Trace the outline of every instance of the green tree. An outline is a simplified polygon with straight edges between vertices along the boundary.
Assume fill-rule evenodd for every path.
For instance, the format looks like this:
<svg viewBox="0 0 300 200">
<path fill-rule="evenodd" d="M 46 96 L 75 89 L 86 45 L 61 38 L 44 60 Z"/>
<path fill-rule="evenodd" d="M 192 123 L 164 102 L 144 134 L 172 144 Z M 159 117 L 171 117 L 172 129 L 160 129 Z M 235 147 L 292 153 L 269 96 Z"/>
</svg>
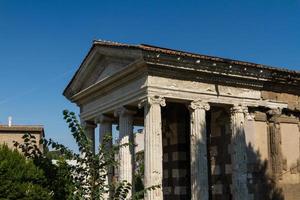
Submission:
<svg viewBox="0 0 300 200">
<path fill-rule="evenodd" d="M 63 113 L 65 121 L 66 121 L 70 129 L 72 135 L 78 145 L 79 153 L 75 153 L 63 145 L 53 141 L 54 140 L 45 140 L 40 141 L 47 147 L 53 149 L 57 152 L 55 157 L 59 156 L 59 161 L 57 164 L 53 164 L 51 160 L 53 154 L 46 153 L 48 151 L 41 152 L 36 144 L 35 138 L 30 134 L 26 134 L 23 136 L 24 142 L 20 144 L 16 142 L 15 146 L 21 149 L 24 155 L 29 159 L 33 160 L 34 164 L 44 171 L 48 188 L 53 194 L 53 199 L 58 200 L 70 199 L 75 200 L 93 200 L 104 199 L 104 195 L 111 191 L 112 194 L 111 199 L 115 200 L 132 199 L 134 200 L 142 198 L 146 190 L 153 190 L 160 186 L 155 186 L 141 190 L 137 192 L 133 193 L 132 197 L 128 197 L 129 190 L 131 190 L 131 184 L 125 181 L 117 182 L 107 185 L 106 181 L 107 173 L 111 171 L 110 169 L 118 165 L 115 156 L 119 149 L 131 144 L 113 145 L 112 149 L 107 149 L 106 146 L 112 139 L 111 137 L 105 136 L 104 141 L 99 147 L 99 152 L 95 154 L 92 150 L 92 142 L 87 137 L 74 112 L 70 112 L 66 110 Z M 71 159 L 76 164 L 69 164 L 66 162 L 66 158 Z"/>
<path fill-rule="evenodd" d="M 63 156 L 56 158 L 59 158 L 58 162 L 55 165 L 52 161 L 52 155 L 48 153 L 47 146 L 45 146 L 43 153 L 38 147 L 37 142 L 35 137 L 29 133 L 23 135 L 23 143 L 14 142 L 14 146 L 20 149 L 25 157 L 43 172 L 46 180 L 42 184 L 50 191 L 52 195 L 52 199 L 61 200 L 72 199 L 72 195 L 75 190 L 74 184 L 73 186 L 72 179 L 70 169 Z M 44 143 L 47 141 L 42 140 L 38 142 Z"/>
<path fill-rule="evenodd" d="M 27 159 L 16 150 L 11 150 L 5 145 L 0 145 L 0 199 L 4 199 L 11 200 L 9 199 L 17 200 L 47 200 L 52 198 L 51 191 L 45 186 L 47 181 L 43 171 L 34 165 L 33 161 Z"/>
<path fill-rule="evenodd" d="M 138 191 L 142 191 L 144 190 L 144 186 L 143 182 L 144 178 L 144 151 L 139 151 L 141 152 L 136 153 L 135 157 L 136 167 L 134 177 L 135 190 Z M 143 197 L 143 195 L 140 196 Z"/>
</svg>

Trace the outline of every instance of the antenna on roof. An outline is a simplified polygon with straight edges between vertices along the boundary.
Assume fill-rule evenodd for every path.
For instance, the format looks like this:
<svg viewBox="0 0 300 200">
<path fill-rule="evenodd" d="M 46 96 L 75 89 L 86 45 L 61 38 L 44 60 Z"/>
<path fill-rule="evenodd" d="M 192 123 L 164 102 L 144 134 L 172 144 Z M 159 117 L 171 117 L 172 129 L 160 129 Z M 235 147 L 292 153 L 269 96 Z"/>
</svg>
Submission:
<svg viewBox="0 0 300 200">
<path fill-rule="evenodd" d="M 11 127 L 12 123 L 12 117 L 10 115 L 8 118 L 8 126 Z"/>
</svg>

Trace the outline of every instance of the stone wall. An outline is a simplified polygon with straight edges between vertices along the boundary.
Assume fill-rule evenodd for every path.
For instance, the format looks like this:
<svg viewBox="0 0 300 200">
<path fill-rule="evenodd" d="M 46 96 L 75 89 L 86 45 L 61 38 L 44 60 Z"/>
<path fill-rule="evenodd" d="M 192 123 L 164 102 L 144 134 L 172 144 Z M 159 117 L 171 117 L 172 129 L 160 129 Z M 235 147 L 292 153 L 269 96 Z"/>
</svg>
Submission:
<svg viewBox="0 0 300 200">
<path fill-rule="evenodd" d="M 300 155 L 299 148 L 300 150 L 300 145 L 299 141 L 300 137 L 299 126 L 298 122 L 295 118 L 289 117 L 289 121 L 285 121 L 280 123 L 281 138 L 282 165 L 282 169 L 281 173 L 279 177 L 278 184 L 282 189 L 285 197 L 285 200 L 289 200 L 300 199 L 300 165 L 299 167 L 300 162 L 299 159 Z M 283 121 L 282 117 L 281 120 Z"/>
<path fill-rule="evenodd" d="M 267 198 L 283 200 L 299 199 L 300 181 L 300 169 L 299 165 L 300 147 L 299 118 L 294 116 L 298 113 L 292 113 L 288 110 L 270 110 L 268 111 L 257 111 L 251 114 L 253 118 L 249 118 L 245 127 L 246 137 L 248 148 L 248 186 L 251 199 L 265 199 Z M 291 107 L 291 99 L 279 99 L 288 102 Z M 277 98 L 283 98 L 279 93 Z"/>
<path fill-rule="evenodd" d="M 300 155 L 300 132 L 299 127 L 300 96 L 284 93 L 279 93 L 268 91 L 262 91 L 262 100 L 269 100 L 279 102 L 284 102 L 288 104 L 288 110 L 284 110 L 283 112 L 276 116 L 272 116 L 270 120 L 277 125 L 278 132 L 279 138 L 278 147 L 270 147 L 270 150 L 275 148 L 279 150 L 279 168 L 279 173 L 277 173 L 277 184 L 281 189 L 285 199 L 300 199 L 300 163 L 299 159 Z M 270 157 L 271 161 L 274 156 L 271 151 L 270 152 Z M 278 166 L 273 166 L 276 164 L 271 162 L 273 169 L 278 167 Z"/>
<path fill-rule="evenodd" d="M 284 102 L 288 103 L 288 108 L 292 110 L 296 110 L 300 111 L 300 96 L 291 94 L 283 93 L 278 93 L 270 91 L 262 91 L 261 94 L 261 98 L 264 100 L 268 100 L 275 101 Z"/>
<path fill-rule="evenodd" d="M 23 143 L 25 141 L 22 139 L 22 135 L 23 137 L 24 133 L 7 133 L 3 132 L 1 133 L 0 134 L 0 144 L 6 144 L 8 147 L 12 149 L 15 148 L 13 144 L 14 144 L 14 140 L 15 141 L 19 143 Z M 37 144 L 39 142 L 41 138 L 41 134 L 39 133 L 32 133 L 32 135 L 36 137 Z M 42 150 L 42 146 L 40 146 L 41 151 Z"/>
</svg>

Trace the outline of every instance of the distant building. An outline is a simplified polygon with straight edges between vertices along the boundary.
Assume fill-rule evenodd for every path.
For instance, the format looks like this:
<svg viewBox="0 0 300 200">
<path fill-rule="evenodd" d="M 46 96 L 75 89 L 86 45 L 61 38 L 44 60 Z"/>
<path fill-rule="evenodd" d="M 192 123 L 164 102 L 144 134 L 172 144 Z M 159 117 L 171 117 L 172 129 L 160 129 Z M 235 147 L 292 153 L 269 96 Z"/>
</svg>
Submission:
<svg viewBox="0 0 300 200">
<path fill-rule="evenodd" d="M 40 140 L 40 139 L 44 138 L 44 130 L 43 126 L 37 125 L 14 125 L 8 124 L 10 125 L 0 125 L 0 144 L 7 144 L 9 148 L 14 148 L 14 141 L 21 143 L 23 142 L 22 136 L 26 133 L 30 133 L 31 135 L 35 136 L 38 145 Z M 41 145 L 39 145 L 39 149 L 42 151 L 43 150 L 43 146 Z"/>
</svg>

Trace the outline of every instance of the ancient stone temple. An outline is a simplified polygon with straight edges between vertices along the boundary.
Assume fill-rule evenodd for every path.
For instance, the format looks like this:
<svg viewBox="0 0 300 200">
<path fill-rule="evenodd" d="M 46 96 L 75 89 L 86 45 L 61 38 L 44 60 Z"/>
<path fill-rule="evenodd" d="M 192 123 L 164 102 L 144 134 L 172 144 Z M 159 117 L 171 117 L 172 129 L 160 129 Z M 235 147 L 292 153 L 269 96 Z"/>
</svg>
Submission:
<svg viewBox="0 0 300 200">
<path fill-rule="evenodd" d="M 286 199 L 290 200 L 300 199 L 300 133 L 299 129 L 300 105 L 300 72 L 292 71 L 246 62 L 196 54 L 147 45 L 131 45 L 105 41 L 94 41 L 92 47 L 64 92 L 65 96 L 80 107 L 80 116 L 90 139 L 95 139 L 95 128 L 100 124 L 100 141 L 104 134 L 112 134 L 112 124 L 118 124 L 120 144 L 133 140 L 133 126 L 144 126 L 144 160 L 145 164 L 144 183 L 146 187 L 160 185 L 159 189 L 147 192 L 144 199 L 151 200 L 173 199 L 218 200 Z M 133 148 L 129 146 L 121 149 L 119 179 L 132 182 L 134 169 L 134 153 Z"/>
</svg>

